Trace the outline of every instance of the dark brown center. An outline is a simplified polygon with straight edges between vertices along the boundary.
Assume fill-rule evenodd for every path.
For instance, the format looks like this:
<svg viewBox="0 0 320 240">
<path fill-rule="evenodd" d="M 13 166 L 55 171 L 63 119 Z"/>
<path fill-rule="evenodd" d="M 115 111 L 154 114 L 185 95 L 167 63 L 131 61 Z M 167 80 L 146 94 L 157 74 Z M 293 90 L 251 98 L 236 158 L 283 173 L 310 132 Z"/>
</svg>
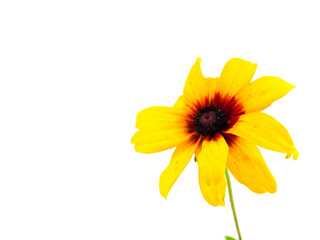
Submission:
<svg viewBox="0 0 320 240">
<path fill-rule="evenodd" d="M 199 122 L 202 126 L 207 127 L 209 127 L 216 122 L 217 118 L 217 117 L 214 111 L 206 111 L 208 112 L 204 112 L 200 117 Z"/>
<path fill-rule="evenodd" d="M 207 106 L 207 107 L 200 109 L 196 115 L 194 117 L 194 125 L 196 129 L 197 132 L 203 136 L 207 136 L 208 135 L 214 137 L 215 133 L 220 132 L 228 128 L 228 119 L 224 112 L 218 108 L 217 108 L 213 106 Z"/>
</svg>

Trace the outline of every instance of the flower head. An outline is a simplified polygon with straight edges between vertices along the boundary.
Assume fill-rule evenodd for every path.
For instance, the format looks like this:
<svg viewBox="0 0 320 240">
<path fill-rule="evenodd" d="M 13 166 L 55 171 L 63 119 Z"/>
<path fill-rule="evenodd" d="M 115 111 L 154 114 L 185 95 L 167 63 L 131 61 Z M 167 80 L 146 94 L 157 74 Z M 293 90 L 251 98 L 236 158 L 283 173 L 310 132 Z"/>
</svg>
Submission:
<svg viewBox="0 0 320 240">
<path fill-rule="evenodd" d="M 152 153 L 162 151 L 176 147 L 171 159 L 170 163 L 160 176 L 160 194 L 166 198 L 171 188 L 195 153 L 199 169 L 199 182 L 201 191 L 204 198 L 208 203 L 214 206 L 224 205 L 224 200 L 226 188 L 226 180 L 224 175 L 226 166 L 236 179 L 255 193 L 276 192 L 277 186 L 275 179 L 266 164 L 257 146 L 286 154 L 286 159 L 293 155 L 293 159 L 298 159 L 298 153 L 288 132 L 277 120 L 265 113 L 259 112 L 269 106 L 276 100 L 287 94 L 294 86 L 277 77 L 267 76 L 250 82 L 258 65 L 238 58 L 233 58 L 226 63 L 219 78 L 204 78 L 200 66 L 201 59 L 199 57 L 190 71 L 183 90 L 183 95 L 179 97 L 173 107 L 152 107 L 142 110 L 137 116 L 136 126 L 138 130 L 131 140 L 137 152 L 144 153 Z"/>
</svg>

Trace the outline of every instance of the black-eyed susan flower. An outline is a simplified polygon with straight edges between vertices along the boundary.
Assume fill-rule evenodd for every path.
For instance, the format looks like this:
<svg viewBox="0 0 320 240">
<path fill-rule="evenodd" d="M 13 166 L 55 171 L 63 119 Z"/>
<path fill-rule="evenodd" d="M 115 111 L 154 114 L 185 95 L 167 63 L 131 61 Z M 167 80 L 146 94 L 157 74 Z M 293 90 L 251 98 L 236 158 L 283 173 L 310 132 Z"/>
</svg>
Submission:
<svg viewBox="0 0 320 240">
<path fill-rule="evenodd" d="M 286 159 L 293 155 L 293 159 L 298 159 L 298 153 L 290 136 L 285 127 L 272 117 L 261 111 L 269 106 L 275 101 L 288 93 L 294 86 L 277 77 L 270 76 L 262 77 L 252 82 L 250 82 L 258 65 L 238 58 L 233 58 L 226 63 L 219 78 L 204 78 L 200 66 L 201 59 L 199 57 L 191 69 L 186 81 L 183 91 L 183 95 L 179 97 L 173 107 L 152 107 L 142 110 L 137 116 L 136 126 L 138 130 L 131 140 L 137 152 L 144 153 L 154 153 L 176 147 L 170 163 L 160 176 L 160 194 L 166 198 L 170 190 L 194 154 L 199 168 L 199 182 L 201 191 L 204 198 L 208 203 L 214 206 L 225 205 L 224 201 L 226 188 L 226 180 L 225 175 L 226 166 L 236 179 L 255 193 L 276 192 L 277 185 L 257 146 L 286 154 Z"/>
</svg>

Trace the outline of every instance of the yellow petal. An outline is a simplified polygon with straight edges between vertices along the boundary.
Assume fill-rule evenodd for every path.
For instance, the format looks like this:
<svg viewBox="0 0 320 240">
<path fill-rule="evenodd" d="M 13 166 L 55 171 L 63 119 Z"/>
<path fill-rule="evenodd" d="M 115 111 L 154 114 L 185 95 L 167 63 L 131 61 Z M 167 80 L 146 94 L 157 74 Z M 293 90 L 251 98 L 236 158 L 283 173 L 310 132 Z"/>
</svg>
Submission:
<svg viewBox="0 0 320 240">
<path fill-rule="evenodd" d="M 267 114 L 259 112 L 252 113 L 246 114 L 240 116 L 238 122 L 230 129 L 225 132 L 230 133 L 239 136 L 252 143 L 267 149 L 288 154 L 288 155 L 293 154 L 293 158 L 295 161 L 298 157 L 298 153 L 290 136 L 288 132 L 283 125 L 276 120 L 272 117 Z"/>
<path fill-rule="evenodd" d="M 203 176 L 203 172 L 200 171 L 200 165 L 199 167 L 199 184 L 201 192 L 203 197 L 210 205 L 215 206 L 225 206 L 225 202 L 224 201 L 225 197 L 226 185 L 227 185 L 225 177 L 221 178 L 219 183 L 217 184 L 213 184 L 208 185 Z M 202 146 L 203 145 L 199 144 L 195 152 L 195 155 L 199 166 L 199 154 L 200 154 L 202 150 Z M 206 138 L 202 141 L 202 142 L 206 140 Z"/>
<path fill-rule="evenodd" d="M 228 151 L 228 146 L 225 140 L 222 135 L 218 134 L 217 133 L 217 137 L 211 139 L 207 138 L 203 139 L 201 151 L 197 156 L 197 160 L 199 167 L 199 172 L 200 176 L 199 177 L 203 179 L 208 186 L 213 185 L 211 184 L 217 185 L 221 180 L 223 178 L 226 166 Z"/>
<path fill-rule="evenodd" d="M 257 111 L 261 111 L 271 105 L 275 101 L 284 96 L 291 90 L 295 87 L 291 84 L 286 82 L 280 78 L 276 77 L 269 76 L 265 76 L 258 79 L 254 81 L 246 87 L 241 89 L 235 96 L 238 101 L 242 104 L 246 113 L 254 112 Z"/>
<path fill-rule="evenodd" d="M 201 191 L 203 197 L 210 205 L 215 206 L 225 206 L 225 202 L 224 201 L 225 197 L 226 185 L 227 185 L 225 177 L 222 178 L 218 184 L 215 184 L 207 185 L 205 180 L 204 179 L 200 177 L 200 171 L 199 174 L 199 183 Z"/>
<path fill-rule="evenodd" d="M 167 198 L 167 196 L 170 190 L 190 160 L 194 152 L 198 145 L 199 141 L 199 139 L 195 139 L 193 136 L 186 141 L 177 146 L 172 156 L 170 163 L 167 168 L 163 171 L 160 177 L 160 179 L 159 186 L 161 195 L 165 198 Z"/>
<path fill-rule="evenodd" d="M 188 138 L 192 134 L 183 130 L 175 129 L 168 130 L 162 130 L 156 131 L 150 130 L 140 130 L 132 137 L 131 141 L 135 146 L 135 151 L 142 153 L 151 153 L 158 152 L 170 149 L 175 147 Z"/>
<path fill-rule="evenodd" d="M 259 149 L 253 144 L 239 137 L 237 137 L 235 141 L 234 140 L 230 146 L 229 144 L 229 153 L 227 162 L 227 166 L 230 171 L 233 175 L 238 181 L 246 186 L 252 191 L 256 193 L 263 193 L 267 192 L 274 193 L 277 189 L 277 185 L 275 180 L 273 176 L 265 162 L 261 154 Z"/>
<path fill-rule="evenodd" d="M 201 60 L 202 59 L 198 58 L 195 63 L 192 67 L 187 78 L 183 91 L 184 96 L 191 100 L 194 104 L 201 103 L 204 99 L 207 94 L 207 87 L 202 73 L 200 64 Z"/>
<path fill-rule="evenodd" d="M 163 141 L 183 137 L 188 134 L 184 130 L 174 129 L 169 129 L 165 130 L 164 129 L 160 130 L 156 130 L 158 131 L 150 130 L 140 130 L 135 133 L 131 140 L 132 144 L 143 144 L 155 142 L 159 141 Z"/>
<path fill-rule="evenodd" d="M 221 95 L 223 97 L 232 97 L 242 88 L 249 84 L 255 72 L 257 65 L 248 61 L 238 58 L 231 58 L 225 65 L 219 78 L 217 82 L 217 90 Z"/>
<path fill-rule="evenodd" d="M 197 106 L 186 97 L 183 95 L 181 95 L 176 102 L 173 107 L 181 110 L 182 109 L 186 115 L 188 115 L 191 120 L 193 119 L 193 117 L 197 112 L 198 111 Z M 188 118 L 187 116 L 186 118 Z"/>
<path fill-rule="evenodd" d="M 206 95 L 205 101 L 205 105 L 208 105 L 208 101 L 207 103 L 206 101 L 214 99 L 215 93 L 216 93 L 218 80 L 220 78 L 211 78 L 209 77 L 204 79 L 207 91 L 206 90 L 205 97 Z"/>
<path fill-rule="evenodd" d="M 178 108 L 184 108 L 186 107 L 185 98 L 182 94 L 177 100 L 173 107 Z"/>
<path fill-rule="evenodd" d="M 151 107 L 141 111 L 137 116 L 136 127 L 140 129 L 132 138 L 131 141 L 135 146 L 135 151 L 142 153 L 152 153 L 166 150 L 175 147 L 185 140 L 191 135 L 190 131 L 187 127 L 187 121 L 190 121 L 186 118 L 186 114 L 183 110 L 171 107 Z"/>
<path fill-rule="evenodd" d="M 212 78 L 208 77 L 210 78 L 203 78 L 202 87 L 202 89 L 198 89 L 194 88 L 189 90 L 194 91 L 192 94 L 194 96 L 190 97 L 185 97 L 189 95 L 181 95 L 175 104 L 174 107 L 181 108 L 183 108 L 194 113 L 196 113 L 198 108 L 204 107 L 210 104 L 210 100 L 214 98 L 216 91 L 216 87 L 217 79 L 219 78 Z M 199 91 L 203 93 L 199 95 Z"/>
<path fill-rule="evenodd" d="M 181 109 L 179 109 L 171 107 L 164 107 L 160 106 L 160 107 L 156 106 L 158 107 L 150 107 L 139 112 L 137 116 L 136 123 L 136 127 L 139 129 L 151 128 L 156 127 L 162 127 L 168 125 L 172 126 L 173 125 L 177 127 L 182 127 L 183 123 L 186 118 L 186 112 Z"/>
</svg>

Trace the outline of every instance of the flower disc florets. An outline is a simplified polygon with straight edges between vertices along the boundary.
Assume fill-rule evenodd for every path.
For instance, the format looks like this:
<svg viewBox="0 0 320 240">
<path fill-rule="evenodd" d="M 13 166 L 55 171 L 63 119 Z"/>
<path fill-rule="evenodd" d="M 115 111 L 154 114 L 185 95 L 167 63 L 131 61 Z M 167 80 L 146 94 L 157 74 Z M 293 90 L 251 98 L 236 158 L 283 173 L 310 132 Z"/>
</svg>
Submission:
<svg viewBox="0 0 320 240">
<path fill-rule="evenodd" d="M 222 110 L 214 106 L 206 106 L 198 111 L 193 120 L 194 120 L 193 124 L 196 129 L 196 133 L 197 132 L 203 136 L 207 136 L 208 135 L 214 137 L 215 133 L 220 132 L 228 128 L 228 118 Z"/>
</svg>

